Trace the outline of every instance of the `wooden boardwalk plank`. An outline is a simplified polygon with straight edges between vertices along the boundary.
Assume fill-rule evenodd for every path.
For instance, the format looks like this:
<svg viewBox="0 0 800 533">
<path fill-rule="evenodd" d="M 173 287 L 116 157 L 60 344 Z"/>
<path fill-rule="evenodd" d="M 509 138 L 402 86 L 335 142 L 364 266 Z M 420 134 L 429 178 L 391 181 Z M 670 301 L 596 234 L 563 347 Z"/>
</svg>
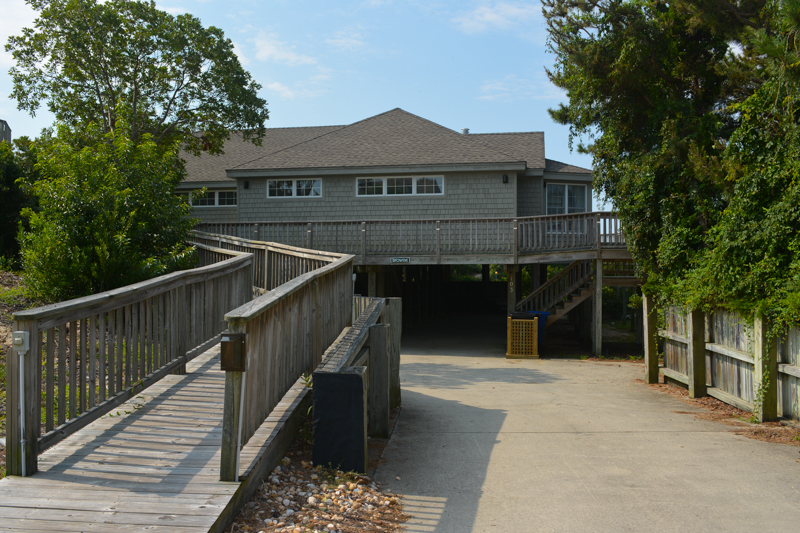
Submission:
<svg viewBox="0 0 800 533">
<path fill-rule="evenodd" d="M 224 389 L 224 373 L 219 370 L 218 348 L 213 348 L 188 363 L 186 375 L 169 375 L 121 406 L 42 454 L 39 461 L 40 472 L 29 478 L 10 477 L 0 481 L 0 531 L 132 532 L 136 531 L 165 532 L 208 531 L 228 505 L 239 487 L 238 483 L 219 482 L 221 429 Z"/>
</svg>

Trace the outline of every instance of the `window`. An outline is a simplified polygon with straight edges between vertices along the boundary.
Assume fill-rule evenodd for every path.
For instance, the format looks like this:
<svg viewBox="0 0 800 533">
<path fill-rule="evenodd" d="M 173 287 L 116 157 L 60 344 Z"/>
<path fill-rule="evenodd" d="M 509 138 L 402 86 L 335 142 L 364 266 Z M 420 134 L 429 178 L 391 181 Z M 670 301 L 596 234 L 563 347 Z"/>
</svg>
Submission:
<svg viewBox="0 0 800 533">
<path fill-rule="evenodd" d="M 317 179 L 308 179 L 306 180 L 280 180 L 268 181 L 267 194 L 269 198 L 286 197 L 318 197 L 322 196 L 321 185 L 321 180 Z"/>
<path fill-rule="evenodd" d="M 413 193 L 413 183 L 412 178 L 387 178 L 387 195 L 408 195 Z"/>
<path fill-rule="evenodd" d="M 377 178 L 357 178 L 356 192 L 357 196 L 386 196 L 409 195 L 442 195 L 444 188 L 444 180 L 443 176 L 427 176 L 423 177 L 399 177 Z"/>
<path fill-rule="evenodd" d="M 443 177 L 423 177 L 416 179 L 416 194 L 442 194 L 443 190 Z"/>
<path fill-rule="evenodd" d="M 358 196 L 383 195 L 383 180 L 381 179 L 364 178 L 358 180 Z"/>
<path fill-rule="evenodd" d="M 548 183 L 546 186 L 546 214 L 551 215 L 581 213 L 586 212 L 586 185 L 578 185 L 556 184 Z"/>
<path fill-rule="evenodd" d="M 296 185 L 296 196 L 317 197 L 321 196 L 321 180 L 297 180 Z"/>
<path fill-rule="evenodd" d="M 218 205 L 223 206 L 233 206 L 237 205 L 237 191 L 219 191 L 218 194 Z"/>
<path fill-rule="evenodd" d="M 237 206 L 237 191 L 208 191 L 202 196 L 191 200 L 191 205 L 195 207 L 226 206 Z"/>
</svg>

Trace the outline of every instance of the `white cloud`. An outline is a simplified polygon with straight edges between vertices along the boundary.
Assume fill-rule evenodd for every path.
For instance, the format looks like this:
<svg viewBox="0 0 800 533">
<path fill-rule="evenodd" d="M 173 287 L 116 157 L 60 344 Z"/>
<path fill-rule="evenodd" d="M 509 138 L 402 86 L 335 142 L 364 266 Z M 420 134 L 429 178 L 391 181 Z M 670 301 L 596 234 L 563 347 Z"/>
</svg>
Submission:
<svg viewBox="0 0 800 533">
<path fill-rule="evenodd" d="M 311 98 L 319 96 L 325 92 L 325 91 L 319 88 L 314 89 L 309 88 L 309 84 L 305 83 L 297 84 L 295 88 L 292 88 L 282 83 L 276 81 L 266 84 L 266 90 L 275 92 L 284 99 L 307 98 Z M 302 88 L 297 88 L 298 86 Z"/>
<path fill-rule="evenodd" d="M 341 50 L 354 51 L 364 46 L 365 42 L 361 40 L 362 34 L 356 32 L 338 31 L 333 38 L 326 39 L 325 42 L 330 45 Z"/>
<path fill-rule="evenodd" d="M 296 93 L 288 87 L 278 82 L 274 82 L 267 84 L 266 89 L 277 92 L 281 96 L 286 99 L 291 99 L 295 97 Z"/>
<path fill-rule="evenodd" d="M 483 4 L 469 12 L 456 16 L 452 20 L 461 31 L 470 34 L 482 33 L 491 30 L 506 30 L 529 24 L 541 15 L 541 7 L 538 2 L 534 3 L 522 3 L 492 2 Z"/>
<path fill-rule="evenodd" d="M 261 32 L 257 38 L 250 40 L 254 43 L 256 50 L 255 57 L 261 61 L 270 61 L 284 64 L 292 66 L 317 63 L 315 59 L 306 55 L 295 53 L 292 46 L 280 42 L 275 34 L 268 34 Z"/>
<path fill-rule="evenodd" d="M 549 100 L 564 99 L 565 93 L 553 85 L 547 79 L 532 80 L 521 78 L 515 75 L 510 75 L 500 80 L 488 81 L 481 86 L 479 99 L 486 100 L 504 102 L 508 102 L 520 100 Z"/>
<path fill-rule="evenodd" d="M 0 67 L 7 68 L 15 65 L 12 55 L 5 51 L 4 47 L 11 35 L 16 36 L 21 35 L 21 30 L 25 27 L 32 27 L 35 19 L 38 13 L 35 11 L 22 0 L 5 0 L 3 7 L 3 21 L 0 25 Z"/>
</svg>

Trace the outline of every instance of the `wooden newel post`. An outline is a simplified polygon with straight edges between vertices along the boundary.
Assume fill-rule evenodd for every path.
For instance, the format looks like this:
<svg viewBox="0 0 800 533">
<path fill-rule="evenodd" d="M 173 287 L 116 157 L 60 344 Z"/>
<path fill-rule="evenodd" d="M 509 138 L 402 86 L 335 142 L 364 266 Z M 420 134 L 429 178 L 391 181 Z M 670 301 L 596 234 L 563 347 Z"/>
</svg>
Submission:
<svg viewBox="0 0 800 533">
<path fill-rule="evenodd" d="M 648 294 L 643 294 L 643 320 L 644 342 L 645 364 L 645 383 L 650 384 L 658 383 L 659 379 L 659 361 L 657 339 L 657 315 L 653 296 Z"/>
<path fill-rule="evenodd" d="M 383 314 L 382 323 L 390 325 L 388 346 L 389 352 L 389 399 L 390 409 L 398 408 L 401 404 L 401 389 L 399 372 L 400 368 L 400 356 L 402 329 L 402 298 L 386 298 Z"/>
<path fill-rule="evenodd" d="M 754 414 L 759 422 L 774 421 L 778 419 L 777 404 L 778 400 L 777 391 L 778 370 L 777 357 L 777 340 L 768 338 L 768 330 L 769 324 L 763 316 L 756 315 L 754 325 L 754 332 L 755 344 L 753 380 L 754 391 Z"/>
<path fill-rule="evenodd" d="M 699 310 L 691 310 L 686 317 L 688 346 L 687 355 L 687 362 L 689 398 L 699 398 L 707 395 L 706 374 L 705 337 L 705 317 L 703 312 Z"/>
<path fill-rule="evenodd" d="M 37 455 L 40 418 L 41 380 L 40 359 L 41 348 L 37 321 L 15 321 L 12 336 L 12 350 L 6 355 L 6 411 L 8 419 L 6 435 L 6 461 L 7 475 L 30 476 L 38 471 Z"/>
<path fill-rule="evenodd" d="M 247 366 L 247 345 L 245 331 L 246 325 L 231 325 L 232 333 L 222 333 L 220 365 L 225 374 L 225 390 L 223 410 L 220 475 L 220 481 L 238 481 L 239 461 L 242 433 L 243 397 Z"/>
<path fill-rule="evenodd" d="M 369 327 L 369 355 L 368 364 L 369 376 L 368 399 L 368 432 L 370 437 L 389 438 L 390 399 L 389 354 L 389 332 L 390 326 L 385 324 L 377 324 Z"/>
<path fill-rule="evenodd" d="M 594 308 L 593 354 L 597 357 L 602 357 L 602 319 L 603 321 L 602 306 L 603 268 L 601 236 L 602 231 L 602 222 L 598 219 L 597 226 L 597 256 L 595 262 L 595 285 Z"/>
</svg>

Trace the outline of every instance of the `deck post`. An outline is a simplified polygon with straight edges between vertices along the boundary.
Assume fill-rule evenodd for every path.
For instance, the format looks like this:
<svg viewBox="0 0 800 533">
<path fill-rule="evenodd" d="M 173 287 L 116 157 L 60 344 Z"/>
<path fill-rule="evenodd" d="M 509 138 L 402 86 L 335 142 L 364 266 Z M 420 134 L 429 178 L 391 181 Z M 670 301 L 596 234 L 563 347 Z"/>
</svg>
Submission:
<svg viewBox="0 0 800 533">
<path fill-rule="evenodd" d="M 518 263 L 518 220 L 514 218 L 513 223 L 513 241 L 512 245 L 513 249 L 514 264 L 517 265 Z"/>
<path fill-rule="evenodd" d="M 594 307 L 594 324 L 593 347 L 593 354 L 597 357 L 602 357 L 602 297 L 603 275 L 602 244 L 601 246 L 601 221 L 597 222 L 597 255 L 595 267 L 595 284 Z"/>
<path fill-rule="evenodd" d="M 311 222 L 310 221 L 307 225 L 307 231 L 306 248 L 311 249 L 313 249 L 313 226 Z"/>
<path fill-rule="evenodd" d="M 650 384 L 658 383 L 659 379 L 659 369 L 657 339 L 657 316 L 654 303 L 654 297 L 650 294 L 643 294 L 643 319 L 644 341 L 645 367 L 645 383 Z"/>
<path fill-rule="evenodd" d="M 686 318 L 688 345 L 687 354 L 688 385 L 690 398 L 699 398 L 707 395 L 706 374 L 705 337 L 705 319 L 704 314 L 701 310 L 695 309 L 691 309 Z"/>
<path fill-rule="evenodd" d="M 517 265 L 506 265 L 507 279 L 507 310 L 509 315 L 514 312 L 515 312 L 517 300 L 517 296 L 519 289 L 516 282 L 517 276 L 516 277 Z"/>
<path fill-rule="evenodd" d="M 366 222 L 361 222 L 361 242 L 362 262 L 363 266 L 367 264 L 367 253 L 366 230 Z"/>
<path fill-rule="evenodd" d="M 377 297 L 377 285 L 378 267 L 374 266 L 367 266 L 368 284 L 368 296 L 372 298 Z"/>
<path fill-rule="evenodd" d="M 390 401 L 389 352 L 389 332 L 390 326 L 385 324 L 376 324 L 369 327 L 368 392 L 368 433 L 371 438 L 389 438 Z"/>
<path fill-rule="evenodd" d="M 29 476 L 37 472 L 38 468 L 37 453 L 40 428 L 41 374 L 41 340 L 38 330 L 38 320 L 30 321 L 15 321 L 12 337 L 20 342 L 12 344 L 13 348 L 6 354 L 6 394 L 8 422 L 6 436 L 6 466 L 8 475 Z"/>
<path fill-rule="evenodd" d="M 441 264 L 441 229 L 440 225 L 441 225 L 440 221 L 436 221 L 436 249 L 437 265 Z"/>
<path fill-rule="evenodd" d="M 754 328 L 755 345 L 753 378 L 754 396 L 754 413 L 759 422 L 774 421 L 778 419 L 777 404 L 778 400 L 777 389 L 778 374 L 777 369 L 777 339 L 768 337 L 768 322 L 763 316 L 756 314 Z"/>
<path fill-rule="evenodd" d="M 241 435 L 241 421 L 245 371 L 225 370 L 225 384 L 223 410 L 221 450 L 220 459 L 220 481 L 229 481 L 234 482 L 238 481 L 240 443 Z M 246 333 L 246 324 L 229 324 L 229 331 L 237 333 Z M 244 342 L 244 357 L 247 358 L 247 340 Z"/>
<path fill-rule="evenodd" d="M 385 305 L 381 322 L 390 326 L 388 347 L 389 355 L 389 405 L 390 409 L 398 408 L 401 404 L 401 389 L 399 373 L 400 367 L 400 354 L 402 330 L 402 298 L 385 298 Z"/>
</svg>

